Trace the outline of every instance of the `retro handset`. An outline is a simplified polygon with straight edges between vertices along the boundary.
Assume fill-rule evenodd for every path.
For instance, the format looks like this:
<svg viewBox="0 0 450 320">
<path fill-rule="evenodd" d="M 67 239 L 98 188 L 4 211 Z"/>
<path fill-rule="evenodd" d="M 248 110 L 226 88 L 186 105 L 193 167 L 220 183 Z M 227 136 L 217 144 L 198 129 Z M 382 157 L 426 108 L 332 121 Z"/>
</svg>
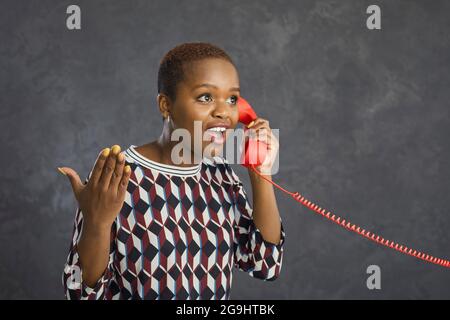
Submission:
<svg viewBox="0 0 450 320">
<path fill-rule="evenodd" d="M 249 138 L 245 140 L 243 152 L 241 154 L 241 164 L 246 167 L 258 166 L 262 164 L 267 154 L 267 144 L 263 142 L 252 138 Z M 237 104 L 238 104 L 239 118 L 239 122 L 243 123 L 246 127 L 250 123 L 257 118 L 257 116 L 253 109 L 247 101 L 243 98 L 239 97 Z M 247 131 L 247 127 L 243 130 Z"/>
<path fill-rule="evenodd" d="M 251 169 L 264 179 L 292 197 L 306 207 L 337 224 L 364 237 L 377 243 L 398 251 L 405 254 L 413 256 L 419 259 L 445 267 L 450 268 L 450 261 L 434 257 L 429 255 L 412 249 L 381 237 L 343 219 L 322 208 L 308 200 L 298 192 L 291 192 L 283 188 L 277 184 L 263 176 L 255 167 L 259 166 L 264 160 L 267 154 L 267 143 L 250 138 L 245 140 L 244 147 L 241 156 L 241 164 L 246 167 Z M 244 98 L 239 97 L 237 102 L 239 114 L 239 121 L 246 126 L 258 117 L 248 102 Z"/>
</svg>

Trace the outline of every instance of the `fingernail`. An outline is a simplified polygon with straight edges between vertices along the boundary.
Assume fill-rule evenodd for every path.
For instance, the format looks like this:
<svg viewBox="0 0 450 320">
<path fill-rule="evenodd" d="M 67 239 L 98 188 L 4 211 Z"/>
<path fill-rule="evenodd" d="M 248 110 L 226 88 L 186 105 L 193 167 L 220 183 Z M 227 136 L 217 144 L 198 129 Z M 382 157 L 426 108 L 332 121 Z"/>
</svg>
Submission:
<svg viewBox="0 0 450 320">
<path fill-rule="evenodd" d="M 113 155 L 117 155 L 118 154 L 120 150 L 120 146 L 116 145 L 115 144 L 112 148 Z"/>
<path fill-rule="evenodd" d="M 58 167 L 57 167 L 59 171 L 63 174 L 67 176 L 67 175 L 62 168 Z"/>
<path fill-rule="evenodd" d="M 132 168 L 128 165 L 126 165 L 124 169 L 125 173 L 129 173 L 131 169 Z"/>
<path fill-rule="evenodd" d="M 249 123 L 247 127 L 250 128 L 252 125 L 253 127 L 254 121 L 253 119 L 253 121 Z"/>
<path fill-rule="evenodd" d="M 110 149 L 109 148 L 105 148 L 102 153 L 103 157 L 104 155 L 105 157 L 109 155 L 110 151 Z"/>
</svg>

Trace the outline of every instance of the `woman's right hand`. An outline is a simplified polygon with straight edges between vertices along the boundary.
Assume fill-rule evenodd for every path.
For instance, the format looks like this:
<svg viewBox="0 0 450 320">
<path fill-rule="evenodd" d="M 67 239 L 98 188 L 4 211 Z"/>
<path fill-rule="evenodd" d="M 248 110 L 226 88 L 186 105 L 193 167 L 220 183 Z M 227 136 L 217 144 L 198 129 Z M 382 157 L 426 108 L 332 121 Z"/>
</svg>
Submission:
<svg viewBox="0 0 450 320">
<path fill-rule="evenodd" d="M 129 165 L 125 166 L 125 156 L 120 151 L 120 146 L 115 145 L 111 148 L 104 148 L 100 153 L 95 164 L 90 179 L 84 185 L 76 171 L 68 167 L 63 167 L 59 168 L 69 179 L 76 199 L 79 207 L 83 213 L 83 219 L 90 227 L 110 229 L 114 221 L 122 208 L 127 188 L 128 183 L 131 173 L 131 169 Z"/>
</svg>

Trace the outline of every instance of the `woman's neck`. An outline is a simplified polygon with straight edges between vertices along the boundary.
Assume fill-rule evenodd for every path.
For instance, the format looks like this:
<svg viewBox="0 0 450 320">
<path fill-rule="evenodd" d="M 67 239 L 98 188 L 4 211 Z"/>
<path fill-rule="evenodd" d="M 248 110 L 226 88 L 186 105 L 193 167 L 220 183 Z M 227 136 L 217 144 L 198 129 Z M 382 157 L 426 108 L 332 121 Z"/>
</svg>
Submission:
<svg viewBox="0 0 450 320">
<path fill-rule="evenodd" d="M 186 161 L 181 161 L 181 163 L 174 163 L 172 159 L 172 151 L 175 146 L 181 142 L 177 141 L 171 141 L 171 133 L 170 129 L 168 125 L 164 125 L 162 132 L 158 139 L 146 145 L 138 148 L 143 151 L 144 155 L 150 159 L 163 164 L 185 167 L 195 166 L 196 164 L 200 163 L 201 159 L 197 156 L 196 156 L 190 149 L 186 151 L 191 155 Z"/>
</svg>

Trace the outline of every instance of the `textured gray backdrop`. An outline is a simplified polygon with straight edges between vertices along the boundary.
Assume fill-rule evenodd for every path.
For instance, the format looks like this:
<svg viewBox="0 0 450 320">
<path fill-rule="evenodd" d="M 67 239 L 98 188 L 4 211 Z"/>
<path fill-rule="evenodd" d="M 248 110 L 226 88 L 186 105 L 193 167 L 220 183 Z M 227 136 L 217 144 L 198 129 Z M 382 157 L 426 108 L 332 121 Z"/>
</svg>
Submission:
<svg viewBox="0 0 450 320">
<path fill-rule="evenodd" d="M 166 52 L 180 42 L 209 41 L 222 47 L 232 56 L 239 68 L 242 93 L 253 105 L 261 117 L 269 119 L 272 128 L 280 128 L 280 171 L 273 179 L 290 190 L 299 192 L 323 207 L 385 237 L 442 258 L 450 257 L 449 213 L 450 153 L 448 148 L 450 85 L 449 1 L 195 1 L 2 1 L 0 9 L 0 89 L 2 153 L 1 162 L 0 299 L 63 299 L 61 275 L 68 251 L 76 205 L 68 180 L 55 169 L 59 165 L 71 166 L 85 178 L 100 149 L 117 143 L 123 147 L 143 144 L 157 138 L 162 123 L 155 101 L 158 63 Z M 280 191 L 276 191 L 280 212 L 286 227 L 287 238 L 281 276 L 276 282 L 263 282 L 235 269 L 232 299 L 450 299 L 450 270 L 399 253 L 357 236 L 316 215 Z M 82 11 L 82 31 L 68 31 L 65 25 L 66 7 L 75 2 Z M 379 4 L 382 11 L 382 30 L 368 30 L 365 25 L 369 4 Z M 366 269 L 371 263 L 381 267 L 381 290 L 368 290 Z M 252 193 L 246 169 L 236 164 L 235 169 Z"/>
</svg>

